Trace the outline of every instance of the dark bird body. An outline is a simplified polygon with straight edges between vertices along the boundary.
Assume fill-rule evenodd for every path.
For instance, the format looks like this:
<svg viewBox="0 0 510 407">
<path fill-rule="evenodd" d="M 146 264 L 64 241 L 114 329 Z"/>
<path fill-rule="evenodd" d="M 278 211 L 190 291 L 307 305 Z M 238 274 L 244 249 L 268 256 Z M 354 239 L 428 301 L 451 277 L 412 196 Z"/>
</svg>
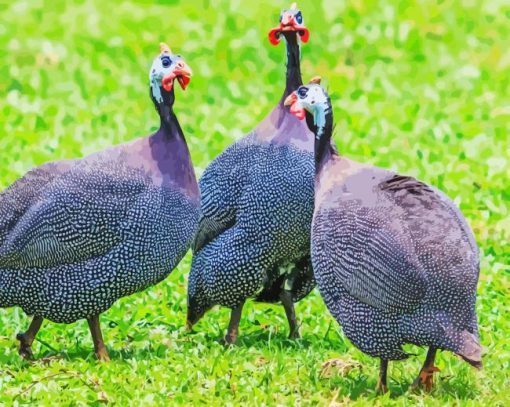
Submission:
<svg viewBox="0 0 510 407">
<path fill-rule="evenodd" d="M 312 259 L 316 280 L 327 307 L 340 324 L 347 337 L 362 351 L 382 360 L 381 386 L 385 389 L 387 360 L 405 359 L 408 355 L 401 346 L 408 343 L 430 347 L 429 356 L 422 372 L 423 383 L 429 387 L 434 370 L 433 361 L 436 349 L 449 350 L 459 355 L 475 367 L 481 367 L 481 349 L 479 342 L 475 306 L 479 267 L 478 248 L 467 222 L 451 200 L 439 191 L 411 177 L 403 176 L 387 170 L 358 163 L 341 156 L 329 146 L 332 129 L 332 113 L 329 99 L 320 86 L 314 84 L 301 88 L 294 100 L 316 114 L 314 118 L 308 113 L 307 121 L 318 136 L 316 143 L 316 159 L 315 206 L 312 230 Z M 316 123 L 325 123 L 320 128 Z"/>
<path fill-rule="evenodd" d="M 182 158 L 180 148 L 173 149 L 172 144 L 181 144 L 170 135 L 159 132 L 148 138 L 91 155 L 85 159 L 51 163 L 33 170 L 0 194 L 0 307 L 19 305 L 29 315 L 35 315 L 57 322 L 70 323 L 105 311 L 119 298 L 144 289 L 164 279 L 181 259 L 189 247 L 198 215 L 198 193 L 191 176 L 193 172 L 188 154 Z M 157 155 L 166 150 L 168 155 L 165 159 L 182 168 L 178 172 L 154 158 L 154 151 Z"/>
<path fill-rule="evenodd" d="M 181 129 L 172 110 L 173 90 L 158 108 L 162 114 L 160 129 L 153 135 L 91 155 L 86 158 L 45 164 L 31 171 L 0 194 L 0 307 L 20 306 L 27 315 L 34 315 L 35 327 L 45 319 L 61 323 L 70 323 L 80 319 L 97 320 L 97 316 L 108 309 L 118 299 L 142 290 L 163 280 L 179 262 L 189 248 L 198 218 L 199 193 L 188 149 Z M 30 332 L 29 346 L 39 328 L 34 328 L 35 332 Z M 107 358 L 106 352 L 100 349 L 101 357 Z M 31 353 L 29 347 L 20 352 Z"/>
<path fill-rule="evenodd" d="M 292 304 L 307 295 L 315 286 L 309 255 L 310 228 L 313 211 L 313 134 L 283 106 L 283 100 L 294 88 L 302 83 L 300 71 L 298 32 L 288 30 L 285 34 L 288 58 L 286 87 L 282 99 L 267 117 L 251 132 L 242 139 L 229 147 L 208 166 L 199 183 L 201 194 L 201 215 L 193 249 L 194 254 L 188 289 L 188 323 L 192 325 L 197 322 L 208 309 L 217 304 L 234 309 L 231 324 L 226 338 L 227 342 L 234 342 L 237 335 L 237 325 L 244 302 L 249 298 L 269 303 L 282 302 L 287 313 L 293 338 L 299 334 Z"/>
<path fill-rule="evenodd" d="M 208 297 L 216 303 L 228 307 L 235 307 L 247 298 L 261 299 L 266 302 L 278 302 L 282 284 L 281 272 L 287 274 L 286 268 L 293 270 L 298 262 L 303 266 L 301 272 L 306 279 L 309 262 L 304 262 L 309 256 L 309 234 L 305 228 L 310 226 L 313 210 L 313 154 L 287 141 L 283 144 L 261 139 L 270 128 L 259 134 L 256 130 L 226 150 L 210 164 L 200 181 L 202 196 L 202 211 L 199 230 L 211 239 L 195 254 L 192 267 L 204 271 L 200 273 L 206 280 Z M 271 116 L 282 116 L 281 124 L 287 128 L 302 124 L 278 106 L 266 121 L 271 123 Z M 303 289 L 292 290 L 294 300 L 298 301 L 314 287 L 312 279 Z M 303 129 L 298 126 L 298 133 Z"/>
</svg>

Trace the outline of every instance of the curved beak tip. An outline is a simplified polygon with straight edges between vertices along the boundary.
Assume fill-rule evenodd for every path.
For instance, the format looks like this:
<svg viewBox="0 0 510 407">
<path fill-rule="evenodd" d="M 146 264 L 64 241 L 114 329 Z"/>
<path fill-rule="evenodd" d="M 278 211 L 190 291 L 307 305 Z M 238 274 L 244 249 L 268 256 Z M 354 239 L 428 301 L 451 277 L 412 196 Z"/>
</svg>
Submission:
<svg viewBox="0 0 510 407">
<path fill-rule="evenodd" d="M 286 98 L 284 102 L 284 106 L 290 106 L 295 102 L 296 98 L 294 94 L 295 93 L 292 93 Z"/>
</svg>

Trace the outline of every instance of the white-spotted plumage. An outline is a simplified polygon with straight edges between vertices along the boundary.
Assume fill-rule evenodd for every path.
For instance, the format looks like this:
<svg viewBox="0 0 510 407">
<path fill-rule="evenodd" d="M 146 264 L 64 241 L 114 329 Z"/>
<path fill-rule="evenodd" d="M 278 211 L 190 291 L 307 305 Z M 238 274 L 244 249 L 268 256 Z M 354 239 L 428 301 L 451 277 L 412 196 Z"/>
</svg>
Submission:
<svg viewBox="0 0 510 407">
<path fill-rule="evenodd" d="M 155 95 L 152 82 L 152 98 L 161 117 L 161 128 L 152 135 L 80 159 L 48 163 L 30 171 L 0 194 L 0 307 L 20 306 L 26 314 L 35 316 L 27 334 L 19 334 L 20 352 L 23 356 L 31 356 L 30 346 L 43 319 L 69 324 L 79 319 L 88 319 L 98 355 L 103 359 L 107 358 L 98 325 L 98 315 L 105 311 L 118 299 L 142 290 L 163 280 L 176 266 L 188 250 L 197 224 L 199 200 L 198 187 L 184 136 L 172 109 L 174 98 L 172 82 L 175 78 L 187 84 L 188 79 L 178 77 L 191 72 L 180 57 L 172 55 L 168 50 L 162 50 L 156 61 L 170 58 L 170 65 L 166 71 L 170 91 L 163 89 L 160 81 Z"/>
<path fill-rule="evenodd" d="M 452 201 L 441 192 L 411 177 L 398 175 L 394 172 L 358 163 L 341 156 L 330 146 L 333 124 L 330 100 L 323 88 L 316 84 L 309 84 L 299 88 L 286 102 L 296 113 L 303 107 L 307 112 L 307 121 L 316 134 L 315 151 L 316 158 L 315 205 L 312 227 L 312 262 L 319 290 L 329 310 L 339 323 L 348 338 L 362 351 L 383 360 L 379 385 L 386 389 L 387 360 L 405 359 L 408 355 L 401 347 L 408 343 L 431 347 L 420 379 L 427 387 L 431 386 L 433 373 L 438 370 L 433 366 L 436 349 L 449 350 L 459 355 L 475 367 L 481 367 L 481 352 L 475 306 L 479 269 L 478 247 L 467 223 Z"/>
<path fill-rule="evenodd" d="M 301 82 L 299 37 L 308 33 L 304 26 L 302 13 L 295 8 L 281 13 L 279 26 L 271 31 L 269 38 L 276 45 L 281 37 L 285 38 L 287 49 L 287 81 L 283 98 L 273 110 L 253 131 L 220 154 L 206 169 L 199 183 L 201 194 L 201 214 L 194 244 L 194 255 L 188 283 L 188 322 L 192 325 L 215 303 L 235 309 L 249 298 L 265 302 L 283 302 L 294 335 L 298 335 L 295 321 L 292 301 L 298 301 L 309 293 L 315 286 L 310 259 L 310 228 L 313 209 L 313 134 L 283 106 L 283 99 Z"/>
</svg>

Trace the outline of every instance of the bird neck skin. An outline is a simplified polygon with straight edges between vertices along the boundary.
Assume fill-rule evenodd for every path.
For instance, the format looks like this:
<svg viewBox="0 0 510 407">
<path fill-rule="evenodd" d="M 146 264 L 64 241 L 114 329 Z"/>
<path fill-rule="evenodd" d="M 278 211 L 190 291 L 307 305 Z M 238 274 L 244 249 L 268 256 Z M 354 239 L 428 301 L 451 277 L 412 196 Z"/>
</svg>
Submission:
<svg viewBox="0 0 510 407">
<path fill-rule="evenodd" d="M 191 197 L 198 197 L 198 188 L 189 150 L 181 127 L 173 110 L 172 105 L 167 101 L 162 103 L 156 103 L 156 107 L 161 119 L 159 130 L 151 136 L 150 144 L 153 158 L 156 162 L 161 174 L 170 177 L 174 183 L 187 192 Z"/>
<path fill-rule="evenodd" d="M 324 165 L 333 155 L 337 155 L 331 144 L 331 140 L 333 129 L 333 113 L 329 100 L 327 106 L 317 106 L 316 110 L 314 113 L 313 118 L 315 129 L 314 133 L 315 135 L 315 145 L 314 149 L 315 155 L 316 175 L 320 172 Z"/>
<path fill-rule="evenodd" d="M 185 137 L 183 133 L 182 129 L 174 112 L 170 106 L 167 111 L 166 106 L 164 106 L 165 114 L 160 116 L 160 127 L 158 132 L 170 139 L 182 139 L 185 143 Z"/>
<path fill-rule="evenodd" d="M 300 68 L 300 46 L 298 40 L 298 36 L 297 32 L 290 31 L 282 33 L 286 42 L 287 62 L 286 86 L 282 101 L 283 102 L 287 96 L 294 91 L 300 86 L 303 85 Z"/>
</svg>

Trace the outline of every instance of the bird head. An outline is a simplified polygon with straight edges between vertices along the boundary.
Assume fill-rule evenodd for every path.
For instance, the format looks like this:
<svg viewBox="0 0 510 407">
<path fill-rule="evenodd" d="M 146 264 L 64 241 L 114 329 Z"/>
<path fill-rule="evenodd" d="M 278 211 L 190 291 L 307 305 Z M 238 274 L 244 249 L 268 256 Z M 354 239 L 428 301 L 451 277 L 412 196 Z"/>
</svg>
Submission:
<svg viewBox="0 0 510 407">
<path fill-rule="evenodd" d="M 188 282 L 187 316 L 187 329 L 191 330 L 194 325 L 201 319 L 208 310 L 212 308 L 212 304 L 205 289 L 202 279 L 203 277 L 197 267 L 192 267 L 189 275 Z"/>
<path fill-rule="evenodd" d="M 331 109 L 331 104 L 330 99 L 325 89 L 320 85 L 321 77 L 313 77 L 308 84 L 301 86 L 287 97 L 284 102 L 284 106 L 290 106 L 290 112 L 300 120 L 307 119 L 307 124 L 310 130 L 315 133 L 319 129 L 323 128 L 326 124 L 326 115 Z M 316 135 L 320 138 L 320 133 Z"/>
<path fill-rule="evenodd" d="M 156 104 L 173 104 L 174 99 L 173 92 L 174 81 L 177 80 L 183 90 L 188 86 L 192 73 L 189 67 L 181 56 L 173 54 L 170 49 L 165 43 L 160 43 L 160 54 L 154 60 L 150 70 L 149 77 L 151 89 L 151 95 Z"/>
<path fill-rule="evenodd" d="M 272 29 L 270 31 L 268 35 L 270 43 L 276 46 L 280 41 L 282 34 L 286 35 L 293 32 L 297 33 L 303 43 L 307 42 L 309 38 L 309 30 L 304 25 L 304 19 L 301 11 L 297 8 L 296 3 L 293 3 L 290 8 L 281 12 L 279 25 Z"/>
</svg>

